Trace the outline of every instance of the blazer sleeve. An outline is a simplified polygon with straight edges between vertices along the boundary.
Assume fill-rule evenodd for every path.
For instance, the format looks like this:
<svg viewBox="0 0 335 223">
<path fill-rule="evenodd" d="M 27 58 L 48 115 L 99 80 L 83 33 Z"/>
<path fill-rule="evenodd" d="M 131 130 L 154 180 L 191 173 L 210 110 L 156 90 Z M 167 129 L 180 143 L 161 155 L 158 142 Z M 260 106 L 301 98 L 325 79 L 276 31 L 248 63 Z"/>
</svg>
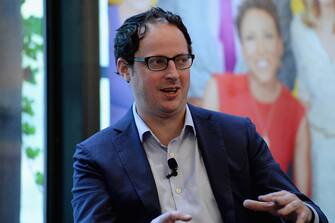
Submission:
<svg viewBox="0 0 335 223">
<path fill-rule="evenodd" d="M 266 143 L 262 138 L 256 131 L 254 124 L 253 125 L 249 119 L 247 123 L 248 139 L 248 153 L 250 164 L 250 170 L 252 177 L 252 183 L 255 194 L 260 195 L 270 193 L 275 191 L 286 190 L 291 192 L 298 196 L 301 200 L 309 205 L 314 208 L 318 215 L 320 223 L 327 223 L 328 221 L 326 217 L 319 207 L 311 200 L 305 195 L 299 191 L 287 176 L 280 168 L 279 166 L 273 158 L 269 149 Z"/>
<path fill-rule="evenodd" d="M 76 148 L 74 156 L 74 161 L 73 186 L 72 193 L 73 195 L 72 204 L 74 216 L 74 222 L 82 222 L 80 223 L 88 222 L 111 223 L 116 222 L 116 212 L 113 208 L 107 189 L 102 172 L 99 168 L 94 162 L 87 151 L 84 146 L 79 144 Z"/>
</svg>

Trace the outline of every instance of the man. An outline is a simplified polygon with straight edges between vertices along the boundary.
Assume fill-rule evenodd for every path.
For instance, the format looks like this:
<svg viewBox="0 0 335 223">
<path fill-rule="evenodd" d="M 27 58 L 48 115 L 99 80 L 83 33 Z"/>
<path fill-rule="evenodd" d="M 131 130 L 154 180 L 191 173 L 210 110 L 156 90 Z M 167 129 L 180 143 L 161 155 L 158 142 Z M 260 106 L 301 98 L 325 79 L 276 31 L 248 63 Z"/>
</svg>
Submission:
<svg viewBox="0 0 335 223">
<path fill-rule="evenodd" d="M 74 168 L 73 205 L 75 222 L 136 222 L 171 223 L 176 221 L 241 223 L 246 222 L 280 222 L 284 219 L 296 222 L 328 222 L 320 209 L 310 200 L 296 189 L 274 161 L 265 143 L 255 131 L 255 127 L 247 119 L 231 116 L 202 109 L 187 104 L 187 96 L 190 79 L 190 68 L 194 58 L 191 47 L 191 40 L 179 16 L 164 11 L 159 8 L 153 8 L 148 11 L 130 18 L 119 28 L 115 41 L 115 54 L 118 72 L 131 86 L 135 102 L 127 114 L 117 124 L 98 133 L 78 145 L 74 157 Z"/>
</svg>

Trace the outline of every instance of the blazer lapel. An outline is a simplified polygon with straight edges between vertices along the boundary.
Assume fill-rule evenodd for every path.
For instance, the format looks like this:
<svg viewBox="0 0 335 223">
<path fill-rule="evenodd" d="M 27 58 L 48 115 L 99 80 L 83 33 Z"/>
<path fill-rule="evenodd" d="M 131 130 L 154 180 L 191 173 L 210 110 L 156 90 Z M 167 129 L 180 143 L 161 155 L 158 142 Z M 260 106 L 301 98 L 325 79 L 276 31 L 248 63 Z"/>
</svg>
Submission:
<svg viewBox="0 0 335 223">
<path fill-rule="evenodd" d="M 151 170 L 150 165 L 148 161 L 144 150 L 139 138 L 138 133 L 133 116 L 131 109 L 130 109 L 125 117 L 120 122 L 116 124 L 115 130 L 119 132 L 115 140 L 115 144 L 120 157 L 122 163 L 137 193 L 145 207 L 148 212 L 149 217 L 152 219 L 160 214 L 161 210 L 159 202 L 158 194 L 153 176 Z"/>
<path fill-rule="evenodd" d="M 227 157 L 223 140 L 220 130 L 217 126 L 215 122 L 211 118 L 211 114 L 202 110 L 201 111 L 196 108 L 192 106 L 189 106 L 192 114 L 193 121 L 195 125 L 199 149 L 200 149 L 204 162 L 209 179 L 212 189 L 223 219 L 223 222 L 235 222 L 235 210 L 232 191 L 230 180 Z"/>
</svg>

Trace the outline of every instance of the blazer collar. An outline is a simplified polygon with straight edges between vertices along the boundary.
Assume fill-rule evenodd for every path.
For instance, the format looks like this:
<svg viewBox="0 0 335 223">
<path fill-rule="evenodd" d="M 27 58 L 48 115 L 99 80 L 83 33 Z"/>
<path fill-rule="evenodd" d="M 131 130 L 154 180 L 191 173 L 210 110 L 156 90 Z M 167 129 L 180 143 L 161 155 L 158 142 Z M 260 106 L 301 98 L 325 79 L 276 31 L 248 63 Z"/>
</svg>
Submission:
<svg viewBox="0 0 335 223">
<path fill-rule="evenodd" d="M 224 222 L 235 222 L 235 210 L 228 166 L 226 151 L 221 130 L 212 118 L 212 112 L 189 105 L 195 128 L 199 147 L 206 169 L 210 183 Z M 137 193 L 144 205 L 149 215 L 152 219 L 160 214 L 161 210 L 159 202 L 158 194 L 152 172 L 144 150 L 140 140 L 131 109 L 130 109 L 124 118 L 114 125 L 114 129 L 119 133 L 116 137 L 115 142 L 120 158 Z"/>
<path fill-rule="evenodd" d="M 114 125 L 114 130 L 118 132 L 114 142 L 116 146 L 120 159 L 127 173 L 130 180 L 143 204 L 148 213 L 149 218 L 152 219 L 158 216 L 161 212 L 159 201 L 158 194 L 152 172 L 144 150 L 139 138 L 138 132 L 135 123 L 131 109 L 130 109 L 124 118 Z"/>
<path fill-rule="evenodd" d="M 230 181 L 230 177 L 228 164 L 226 150 L 223 139 L 222 130 L 212 118 L 212 112 L 189 105 L 197 134 L 198 145 L 203 158 L 210 183 L 224 222 L 235 222 L 235 207 L 233 199 L 233 195 Z"/>
</svg>

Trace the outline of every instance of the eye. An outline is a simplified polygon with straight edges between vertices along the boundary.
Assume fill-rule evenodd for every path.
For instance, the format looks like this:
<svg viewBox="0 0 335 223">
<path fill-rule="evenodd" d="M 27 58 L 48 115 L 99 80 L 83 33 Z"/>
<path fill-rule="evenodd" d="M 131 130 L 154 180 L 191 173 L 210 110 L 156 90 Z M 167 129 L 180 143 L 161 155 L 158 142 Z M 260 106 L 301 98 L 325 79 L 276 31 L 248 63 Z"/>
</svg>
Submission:
<svg viewBox="0 0 335 223">
<path fill-rule="evenodd" d="M 179 64 L 184 64 L 188 62 L 189 58 L 189 56 L 187 55 L 181 55 L 175 58 L 175 62 Z"/>
<path fill-rule="evenodd" d="M 165 65 L 167 60 L 165 59 L 167 58 L 161 57 L 152 57 L 149 59 L 149 63 L 152 65 Z"/>
<path fill-rule="evenodd" d="M 272 33 L 268 32 L 266 33 L 264 34 L 266 35 L 264 35 L 266 39 L 273 39 L 274 37 L 274 35 Z"/>
<path fill-rule="evenodd" d="M 248 34 L 244 36 L 244 40 L 247 41 L 253 41 L 255 38 L 256 37 L 252 34 Z"/>
</svg>

